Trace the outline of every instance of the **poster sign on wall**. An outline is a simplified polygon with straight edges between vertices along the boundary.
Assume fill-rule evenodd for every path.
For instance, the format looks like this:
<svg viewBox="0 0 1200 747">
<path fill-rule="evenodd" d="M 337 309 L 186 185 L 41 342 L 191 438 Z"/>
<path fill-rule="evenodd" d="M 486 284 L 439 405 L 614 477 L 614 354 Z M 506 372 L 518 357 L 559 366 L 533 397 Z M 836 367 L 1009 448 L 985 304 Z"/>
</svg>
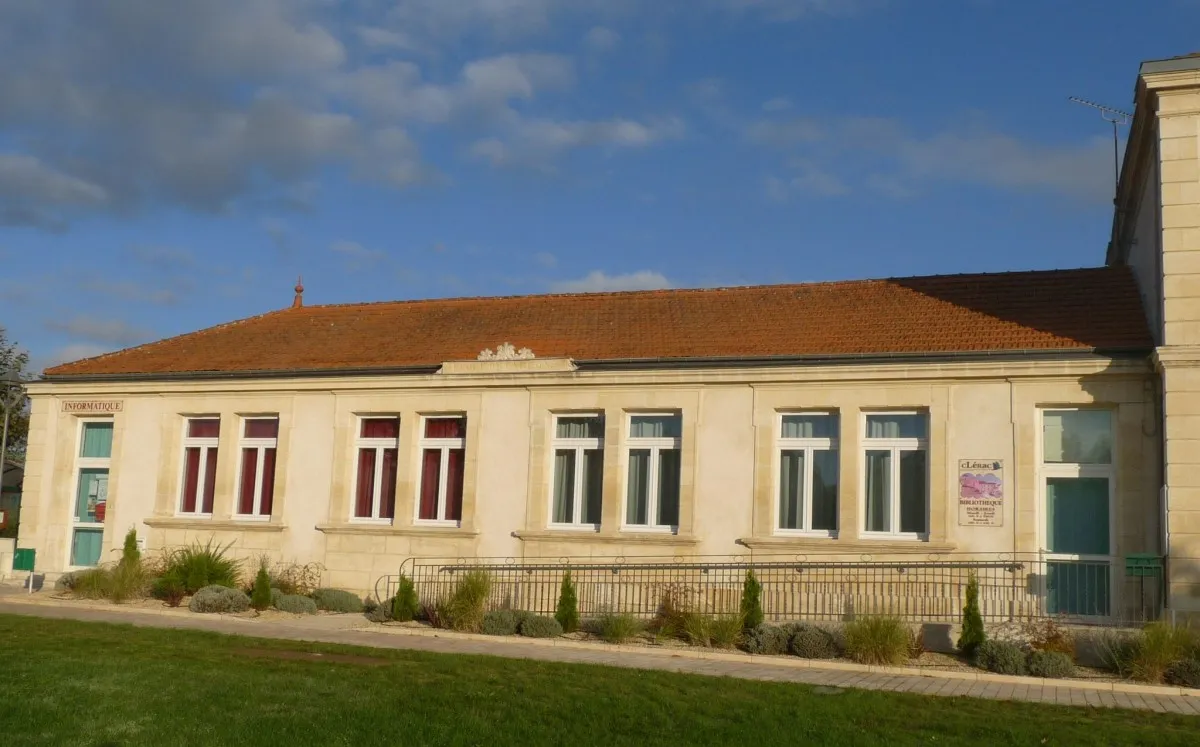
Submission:
<svg viewBox="0 0 1200 747">
<path fill-rule="evenodd" d="M 959 526 L 1003 526 L 1004 502 L 1003 464 L 1001 460 L 959 460 Z"/>
</svg>

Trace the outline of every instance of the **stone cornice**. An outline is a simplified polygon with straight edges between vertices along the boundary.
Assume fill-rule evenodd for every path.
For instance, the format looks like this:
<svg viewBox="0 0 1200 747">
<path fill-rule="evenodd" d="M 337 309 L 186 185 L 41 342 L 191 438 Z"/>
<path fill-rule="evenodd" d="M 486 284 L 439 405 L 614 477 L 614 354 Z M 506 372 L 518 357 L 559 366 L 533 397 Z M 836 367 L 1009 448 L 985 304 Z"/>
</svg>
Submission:
<svg viewBox="0 0 1200 747">
<path fill-rule="evenodd" d="M 1152 360 L 1158 371 L 1166 368 L 1183 368 L 1200 367 L 1200 345 L 1173 345 L 1171 346 L 1162 346 L 1156 349 L 1152 355 Z"/>
</svg>

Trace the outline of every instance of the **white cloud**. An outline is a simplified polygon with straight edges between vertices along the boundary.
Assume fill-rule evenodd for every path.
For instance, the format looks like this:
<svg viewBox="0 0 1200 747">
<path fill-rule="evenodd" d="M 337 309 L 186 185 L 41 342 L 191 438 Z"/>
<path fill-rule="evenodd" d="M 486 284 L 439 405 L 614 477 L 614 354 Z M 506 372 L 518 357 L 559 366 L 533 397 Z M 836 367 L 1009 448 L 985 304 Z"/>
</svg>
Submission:
<svg viewBox="0 0 1200 747">
<path fill-rule="evenodd" d="M 106 189 L 82 178 L 59 171 L 35 157 L 23 154 L 0 153 L 0 225 L 13 225 L 28 224 L 51 229 L 63 227 L 67 223 L 63 213 L 77 207 L 92 207 L 104 204 L 110 198 Z"/>
<path fill-rule="evenodd" d="M 39 372 L 44 369 L 66 363 L 94 357 L 113 351 L 113 347 L 109 345 L 102 345 L 91 343 L 73 343 L 58 348 L 51 353 L 46 360 L 31 361 L 30 370 Z"/>
<path fill-rule="evenodd" d="M 583 45 L 585 50 L 594 54 L 609 52 L 618 46 L 622 38 L 616 31 L 604 26 L 594 26 L 583 36 Z"/>
<path fill-rule="evenodd" d="M 655 271 L 643 270 L 625 274 L 609 275 L 596 269 L 582 278 L 551 283 L 551 291 L 558 293 L 582 293 L 662 289 L 672 287 L 670 281 L 662 274 Z"/>
<path fill-rule="evenodd" d="M 534 255 L 534 261 L 541 266 L 547 268 L 552 268 L 558 265 L 558 259 L 554 254 L 547 252 L 539 252 Z"/>
<path fill-rule="evenodd" d="M 667 140 L 681 137 L 685 130 L 683 121 L 675 119 L 646 123 L 625 119 L 594 121 L 558 121 L 546 119 L 515 119 L 509 123 L 505 136 L 480 139 L 469 148 L 471 154 L 496 166 L 525 166 L 544 167 L 555 157 L 566 151 L 585 147 L 642 148 Z"/>
</svg>

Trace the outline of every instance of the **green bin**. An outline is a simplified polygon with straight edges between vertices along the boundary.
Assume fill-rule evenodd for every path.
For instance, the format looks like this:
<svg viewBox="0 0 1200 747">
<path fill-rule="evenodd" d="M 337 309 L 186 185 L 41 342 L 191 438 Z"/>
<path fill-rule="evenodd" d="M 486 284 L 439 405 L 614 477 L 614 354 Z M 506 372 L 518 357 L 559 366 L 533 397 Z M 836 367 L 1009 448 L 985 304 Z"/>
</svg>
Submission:
<svg viewBox="0 0 1200 747">
<path fill-rule="evenodd" d="M 1160 576 L 1163 570 L 1163 560 L 1160 556 L 1153 554 L 1140 553 L 1127 555 L 1125 559 L 1125 572 L 1127 576 L 1139 577 Z"/>
</svg>

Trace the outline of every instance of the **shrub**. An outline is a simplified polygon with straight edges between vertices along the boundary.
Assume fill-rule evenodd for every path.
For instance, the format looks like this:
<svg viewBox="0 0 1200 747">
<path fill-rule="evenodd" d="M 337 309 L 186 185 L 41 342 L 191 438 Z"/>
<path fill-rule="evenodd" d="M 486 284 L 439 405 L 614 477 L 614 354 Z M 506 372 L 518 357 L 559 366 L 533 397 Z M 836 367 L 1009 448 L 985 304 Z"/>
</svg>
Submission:
<svg viewBox="0 0 1200 747">
<path fill-rule="evenodd" d="M 1058 679 L 1072 677 L 1075 671 L 1073 660 L 1068 654 L 1058 651 L 1033 651 L 1028 655 L 1027 666 L 1029 674 L 1036 677 Z"/>
<path fill-rule="evenodd" d="M 416 618 L 420 611 L 420 605 L 413 581 L 402 574 L 399 580 L 398 590 L 391 606 L 391 618 L 406 623 Z"/>
<path fill-rule="evenodd" d="M 1165 622 L 1157 622 L 1146 626 L 1139 637 L 1134 638 L 1134 644 L 1129 652 L 1128 675 L 1137 680 L 1152 683 L 1161 683 L 1171 665 L 1187 657 L 1191 652 L 1196 644 L 1193 631 L 1186 628 L 1173 626 Z"/>
<path fill-rule="evenodd" d="M 189 603 L 189 609 L 194 612 L 203 613 L 233 613 L 247 611 L 250 607 L 250 598 L 242 591 L 234 588 L 216 585 L 211 585 L 199 589 L 192 597 Z"/>
<path fill-rule="evenodd" d="M 312 592 L 311 596 L 315 602 L 318 609 L 328 611 L 340 613 L 361 613 L 364 608 L 363 600 L 357 595 L 345 590 L 330 588 L 319 588 Z"/>
<path fill-rule="evenodd" d="M 80 572 L 71 571 L 61 574 L 55 582 L 55 587 L 56 591 L 65 591 L 70 592 L 74 590 L 78 576 Z"/>
<path fill-rule="evenodd" d="M 733 614 L 731 615 L 719 615 L 711 618 L 709 623 L 710 643 L 713 647 L 721 649 L 731 649 L 736 647 L 741 643 L 745 630 L 742 614 Z"/>
<path fill-rule="evenodd" d="M 711 642 L 711 617 L 699 614 L 687 614 L 682 617 L 682 634 L 689 644 L 697 646 L 709 646 Z"/>
<path fill-rule="evenodd" d="M 316 602 L 310 597 L 301 595 L 280 593 L 273 596 L 272 602 L 274 607 L 281 611 L 294 614 L 315 614 L 318 608 Z"/>
<path fill-rule="evenodd" d="M 505 636 L 517 635 L 522 616 L 519 612 L 509 609 L 488 611 L 484 616 L 482 621 L 481 632 L 488 635 Z"/>
<path fill-rule="evenodd" d="M 392 615 L 394 606 L 394 598 L 389 598 L 378 604 L 368 604 L 365 610 L 365 615 L 368 621 L 379 623 L 385 622 L 392 619 Z"/>
<path fill-rule="evenodd" d="M 748 569 L 744 581 L 740 607 L 741 616 L 746 629 L 754 629 L 763 623 L 764 616 L 761 604 L 762 587 L 752 569 Z"/>
<path fill-rule="evenodd" d="M 822 628 L 810 625 L 800 625 L 795 627 L 789 640 L 788 649 L 791 653 L 799 657 L 809 659 L 829 659 L 836 658 L 839 653 L 833 635 L 828 631 Z"/>
<path fill-rule="evenodd" d="M 170 607 L 179 607 L 186 594 L 185 584 L 175 575 L 169 573 L 153 580 L 150 589 L 150 594 L 156 599 L 162 600 Z"/>
<path fill-rule="evenodd" d="M 518 631 L 521 636 L 535 638 L 550 638 L 560 636 L 563 632 L 563 628 L 554 617 L 530 615 L 521 615 L 519 622 Z"/>
<path fill-rule="evenodd" d="M 164 575 L 170 574 L 181 580 L 187 592 L 194 594 L 204 587 L 211 586 L 237 587 L 241 562 L 228 557 L 226 553 L 231 545 L 221 546 L 214 546 L 211 538 L 207 543 L 202 545 L 197 541 L 190 546 L 179 548 L 171 552 L 166 560 Z"/>
<path fill-rule="evenodd" d="M 976 649 L 974 659 L 976 666 L 994 673 L 1008 675 L 1026 675 L 1026 656 L 1023 650 L 1017 644 L 1005 641 L 987 640 L 980 644 Z"/>
<path fill-rule="evenodd" d="M 110 584 L 110 574 L 106 568 L 95 568 L 74 573 L 70 588 L 71 592 L 77 596 L 88 599 L 100 599 L 108 596 Z"/>
<path fill-rule="evenodd" d="M 456 586 L 452 595 L 442 608 L 438 610 L 439 617 L 444 617 L 448 627 L 455 630 L 469 632 L 480 632 L 486 603 L 491 587 L 491 578 L 488 572 L 481 570 L 466 572 Z"/>
<path fill-rule="evenodd" d="M 274 569 L 270 569 L 271 587 L 281 589 L 285 594 L 311 596 L 318 587 L 325 567 L 318 563 L 299 564 L 295 563 L 280 563 Z"/>
<path fill-rule="evenodd" d="M 777 655 L 787 653 L 791 632 L 781 627 L 764 623 L 746 630 L 741 647 L 749 653 L 760 655 Z"/>
<path fill-rule="evenodd" d="M 264 610 L 272 605 L 272 599 L 270 582 L 270 578 L 265 564 L 260 564 L 254 583 L 251 595 L 251 606 L 257 610 Z"/>
<path fill-rule="evenodd" d="M 686 625 L 689 615 L 682 599 L 682 589 L 676 586 L 669 586 L 664 591 L 660 599 L 659 606 L 654 617 L 649 624 L 649 629 L 661 638 L 672 638 L 687 637 Z"/>
<path fill-rule="evenodd" d="M 114 567 L 106 571 L 109 577 L 108 581 L 107 598 L 114 603 L 119 603 L 128 599 L 139 599 L 144 597 L 148 590 L 150 580 L 140 561 L 140 557 L 135 555 L 131 561 L 127 562 L 123 559 Z"/>
<path fill-rule="evenodd" d="M 137 543 L 137 533 L 135 528 L 130 528 L 124 538 L 121 560 L 118 562 L 122 565 L 139 565 L 141 562 L 141 553 Z"/>
<path fill-rule="evenodd" d="M 908 628 L 900 619 L 884 616 L 868 616 L 849 622 L 844 629 L 845 646 L 847 656 L 858 663 L 873 665 L 900 665 L 907 659 L 909 642 Z"/>
<path fill-rule="evenodd" d="M 1174 663 L 1166 670 L 1165 679 L 1168 684 L 1183 687 L 1200 688 L 1200 658 L 1187 658 Z"/>
<path fill-rule="evenodd" d="M 1122 677 L 1129 677 L 1133 656 L 1140 643 L 1141 632 L 1104 630 L 1096 637 L 1096 643 L 1099 655 L 1105 667 Z"/>
<path fill-rule="evenodd" d="M 579 627 L 579 620 L 577 592 L 569 569 L 564 575 L 561 586 L 555 617 L 564 632 L 575 632 Z"/>
<path fill-rule="evenodd" d="M 637 636 L 643 631 L 645 626 L 641 620 L 629 614 L 606 614 L 599 618 L 598 623 L 599 636 L 608 643 L 621 644 Z"/>
<path fill-rule="evenodd" d="M 969 576 L 965 594 L 966 598 L 962 615 L 962 629 L 957 645 L 960 652 L 965 656 L 969 657 L 973 656 L 978 646 L 987 640 L 983 624 L 979 603 L 979 590 L 977 577 L 972 571 Z"/>
<path fill-rule="evenodd" d="M 1063 654 L 1073 661 L 1076 649 L 1074 638 L 1069 632 L 1061 627 L 1052 619 L 1048 618 L 1042 621 L 1030 623 L 1027 629 L 1030 649 L 1036 652 L 1054 652 Z"/>
</svg>

